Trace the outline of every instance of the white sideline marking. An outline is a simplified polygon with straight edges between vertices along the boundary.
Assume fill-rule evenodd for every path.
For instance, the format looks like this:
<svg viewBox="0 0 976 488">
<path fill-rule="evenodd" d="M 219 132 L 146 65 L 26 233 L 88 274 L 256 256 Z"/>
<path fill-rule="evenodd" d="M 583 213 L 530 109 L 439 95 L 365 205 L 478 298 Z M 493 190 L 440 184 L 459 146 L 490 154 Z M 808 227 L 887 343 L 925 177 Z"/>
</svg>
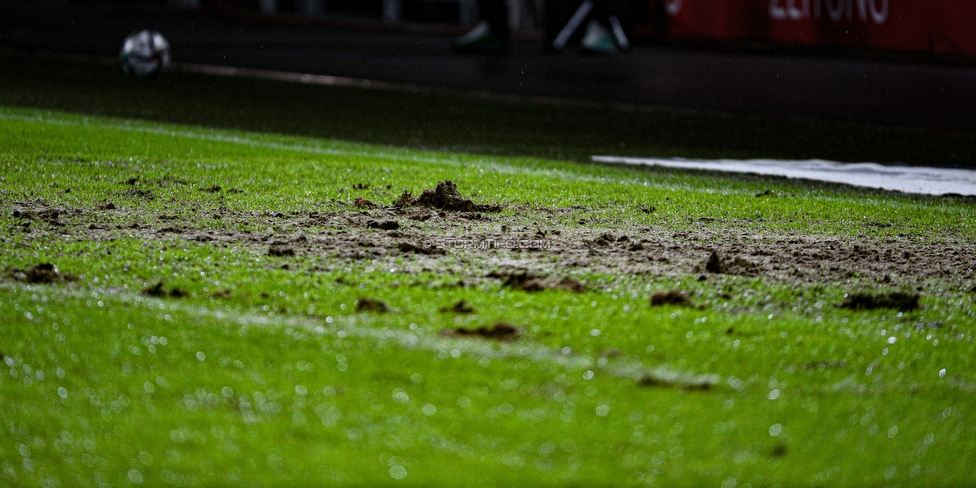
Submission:
<svg viewBox="0 0 976 488">
<path fill-rule="evenodd" d="M 229 135 L 226 131 L 215 129 L 201 129 L 199 133 L 194 131 L 166 129 L 164 123 L 138 120 L 126 122 L 110 122 L 117 119 L 108 117 L 92 116 L 94 121 L 83 115 L 76 115 L 77 120 L 52 111 L 34 111 L 35 115 L 12 113 L 0 106 L 0 120 L 7 120 L 79 127 L 91 127 L 205 141 L 244 145 L 254 147 L 337 156 L 349 156 L 407 162 L 461 166 L 474 163 L 476 157 L 481 169 L 490 169 L 504 174 L 523 175 L 528 173 L 549 175 L 553 174 L 553 170 L 531 170 L 500 163 L 489 157 L 472 155 L 472 162 L 449 158 L 426 157 L 409 154 L 422 151 L 415 149 L 363 150 L 339 149 L 298 143 L 286 144 L 258 139 L 263 135 L 254 132 L 254 137 Z M 611 182 L 604 178 L 583 175 L 561 174 L 560 177 L 567 180 L 601 183 Z M 278 133 L 277 136 L 285 138 L 302 138 Z M 305 137 L 311 141 L 315 138 Z"/>
<path fill-rule="evenodd" d="M 885 165 L 874 163 L 843 163 L 821 160 L 716 160 L 696 160 L 676 158 L 644 158 L 609 156 L 593 156 L 592 161 L 617 164 L 703 170 L 738 173 L 768 175 L 845 184 L 861 187 L 899 191 L 907 193 L 933 195 L 953 194 L 971 196 L 976 195 L 976 171 L 965 169 Z"/>
<path fill-rule="evenodd" d="M 276 317 L 230 310 L 215 310 L 202 306 L 142 296 L 117 289 L 99 289 L 77 290 L 43 288 L 49 295 L 79 299 L 113 299 L 126 304 L 146 307 L 154 312 L 177 311 L 197 317 L 206 317 L 240 326 L 257 327 L 288 327 L 299 328 L 318 336 L 329 335 L 337 338 L 354 337 L 381 342 L 394 343 L 405 349 L 450 353 L 454 351 L 481 358 L 496 359 L 526 359 L 536 363 L 548 363 L 571 370 L 591 370 L 605 375 L 637 381 L 648 378 L 661 382 L 662 386 L 687 387 L 717 386 L 721 377 L 714 374 L 698 375 L 661 366 L 652 368 L 643 365 L 638 359 L 624 356 L 611 359 L 591 357 L 574 353 L 566 354 L 538 344 L 500 343 L 488 340 L 447 338 L 428 334 L 421 330 L 416 331 L 380 328 L 359 325 L 357 316 L 336 316 L 332 325 L 325 326 L 324 321 L 297 316 Z M 0 289 L 24 290 L 20 286 L 0 283 Z"/>
</svg>

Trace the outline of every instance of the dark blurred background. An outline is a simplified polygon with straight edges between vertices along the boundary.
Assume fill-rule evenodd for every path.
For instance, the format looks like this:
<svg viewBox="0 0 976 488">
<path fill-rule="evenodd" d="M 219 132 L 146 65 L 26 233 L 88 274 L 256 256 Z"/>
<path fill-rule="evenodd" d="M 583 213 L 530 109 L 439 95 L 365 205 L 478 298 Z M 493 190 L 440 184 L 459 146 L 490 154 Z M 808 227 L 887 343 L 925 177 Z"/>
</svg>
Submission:
<svg viewBox="0 0 976 488">
<path fill-rule="evenodd" d="M 479 18 L 475 1 L 447 0 L 0 0 L 0 49 L 19 53 L 72 55 L 107 60 L 116 57 L 123 38 L 137 29 L 156 29 L 170 40 L 174 61 L 186 65 L 225 66 L 375 80 L 436 89 L 463 90 L 644 106 L 846 121 L 887 126 L 976 132 L 976 52 L 965 32 L 976 32 L 976 15 L 954 15 L 952 8 L 975 11 L 970 3 L 945 0 L 915 2 L 931 9 L 926 19 L 910 19 L 912 0 L 805 2 L 781 0 L 718 0 L 692 3 L 686 0 L 648 0 L 642 18 L 633 19 L 632 52 L 599 57 L 579 55 L 572 47 L 558 54 L 544 52 L 544 8 L 539 0 L 511 1 L 510 22 L 514 33 L 508 56 L 459 56 L 452 53 L 450 44 Z M 843 5 L 847 11 L 810 11 L 809 5 Z M 577 3 L 567 2 L 562 5 L 571 12 Z M 925 29 L 945 25 L 944 33 Z M 807 5 L 807 12 L 797 10 L 795 5 Z"/>
</svg>

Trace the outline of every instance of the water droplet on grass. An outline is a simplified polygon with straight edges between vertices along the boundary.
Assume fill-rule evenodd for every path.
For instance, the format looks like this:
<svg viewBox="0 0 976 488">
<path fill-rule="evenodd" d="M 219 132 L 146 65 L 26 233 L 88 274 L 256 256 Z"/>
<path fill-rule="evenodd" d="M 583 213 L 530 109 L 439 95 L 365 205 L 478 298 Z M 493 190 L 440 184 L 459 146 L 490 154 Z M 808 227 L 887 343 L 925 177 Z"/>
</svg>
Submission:
<svg viewBox="0 0 976 488">
<path fill-rule="evenodd" d="M 140 471 L 135 469 L 128 470 L 127 476 L 129 481 L 135 484 L 139 484 L 143 483 L 144 478 Z"/>
<path fill-rule="evenodd" d="M 390 468 L 389 473 L 391 477 L 397 480 L 403 479 L 408 475 L 407 470 L 403 466 L 399 465 L 395 465 Z"/>
<path fill-rule="evenodd" d="M 405 391 L 398 389 L 394 391 L 392 396 L 393 400 L 398 403 L 407 403 L 409 400 L 409 395 Z"/>
</svg>

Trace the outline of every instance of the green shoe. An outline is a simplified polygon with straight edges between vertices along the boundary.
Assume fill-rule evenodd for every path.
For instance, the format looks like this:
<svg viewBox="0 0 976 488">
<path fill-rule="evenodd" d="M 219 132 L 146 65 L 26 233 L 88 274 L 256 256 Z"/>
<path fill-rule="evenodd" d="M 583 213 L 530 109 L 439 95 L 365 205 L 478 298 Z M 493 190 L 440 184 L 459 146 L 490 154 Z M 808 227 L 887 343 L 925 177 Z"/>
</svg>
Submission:
<svg viewBox="0 0 976 488">
<path fill-rule="evenodd" d="M 581 54 L 609 55 L 617 52 L 617 48 L 612 34 L 598 22 L 592 19 L 588 24 L 583 38 L 580 42 L 579 47 Z"/>
<path fill-rule="evenodd" d="M 479 21 L 471 31 L 455 40 L 453 44 L 453 51 L 458 54 L 506 54 L 509 50 L 508 39 L 501 36 L 493 31 L 487 21 Z"/>
</svg>

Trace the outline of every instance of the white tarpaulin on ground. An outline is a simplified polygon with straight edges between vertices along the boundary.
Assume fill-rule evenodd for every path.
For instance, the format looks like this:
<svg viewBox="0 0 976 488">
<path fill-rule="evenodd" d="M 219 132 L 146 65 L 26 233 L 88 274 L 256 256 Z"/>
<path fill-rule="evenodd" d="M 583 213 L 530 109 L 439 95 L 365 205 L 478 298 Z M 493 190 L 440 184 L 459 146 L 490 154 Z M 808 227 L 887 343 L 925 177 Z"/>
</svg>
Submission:
<svg viewBox="0 0 976 488">
<path fill-rule="evenodd" d="M 699 160 L 675 158 L 646 158 L 607 156 L 592 156 L 594 162 L 635 165 L 779 176 L 852 185 L 862 187 L 899 191 L 909 193 L 935 195 L 954 194 L 971 196 L 976 194 L 976 171 L 964 169 L 884 165 L 873 163 L 842 163 L 820 160 Z"/>
</svg>

